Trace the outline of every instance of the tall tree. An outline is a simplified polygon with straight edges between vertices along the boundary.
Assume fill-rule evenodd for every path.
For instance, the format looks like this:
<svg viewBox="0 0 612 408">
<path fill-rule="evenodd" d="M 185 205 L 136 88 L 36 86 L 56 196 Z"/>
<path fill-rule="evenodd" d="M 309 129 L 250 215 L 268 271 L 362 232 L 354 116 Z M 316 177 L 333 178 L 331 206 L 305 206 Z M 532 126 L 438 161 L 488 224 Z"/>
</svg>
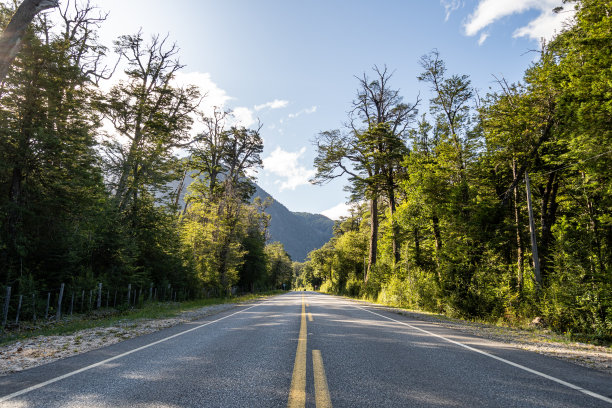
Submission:
<svg viewBox="0 0 612 408">
<path fill-rule="evenodd" d="M 391 88 L 389 84 L 393 74 L 385 67 L 381 68 L 374 66 L 374 79 L 368 78 L 365 73 L 358 79 L 360 87 L 357 94 L 357 98 L 353 101 L 353 109 L 349 118 L 350 127 L 355 131 L 364 130 L 365 125 L 369 130 L 385 123 L 387 127 L 383 135 L 378 127 L 377 143 L 373 147 L 378 155 L 380 178 L 379 183 L 381 192 L 385 194 L 389 207 L 392 229 L 392 244 L 393 258 L 395 263 L 399 262 L 399 229 L 395 216 L 397 201 L 395 194 L 398 178 L 402 168 L 400 164 L 404 155 L 408 153 L 405 143 L 407 136 L 407 129 L 414 120 L 418 112 L 417 107 L 420 101 L 419 95 L 413 104 L 404 102 L 399 90 Z"/>
<path fill-rule="evenodd" d="M 130 205 L 137 205 L 139 194 L 146 194 L 167 185 L 170 166 L 176 162 L 173 149 L 188 146 L 192 140 L 189 133 L 193 120 L 191 115 L 195 113 L 201 100 L 200 92 L 196 86 L 176 87 L 172 82 L 177 72 L 183 67 L 177 59 L 178 48 L 175 44 L 167 45 L 167 39 L 156 35 L 151 38 L 150 42 L 146 43 L 141 32 L 136 34 L 121 36 L 116 43 L 116 51 L 128 62 L 125 72 L 127 79 L 114 86 L 100 104 L 100 110 L 112 124 L 120 139 L 110 139 L 105 143 L 109 169 L 113 176 L 112 185 L 118 208 L 122 211 Z M 121 138 L 128 142 L 123 144 Z"/>
<path fill-rule="evenodd" d="M 263 150 L 263 142 L 259 132 L 260 128 L 256 130 L 233 126 L 226 128 L 226 117 L 231 113 L 215 110 L 212 117 L 205 120 L 206 130 L 196 138 L 196 142 L 191 149 L 191 169 L 197 178 L 190 188 L 192 193 L 185 200 L 192 208 L 186 210 L 184 222 L 186 236 L 193 236 L 189 229 L 203 230 L 209 238 L 209 246 L 215 250 L 204 255 L 195 254 L 200 258 L 199 264 L 208 275 L 216 274 L 217 278 L 210 281 L 226 292 L 238 281 L 240 272 L 247 272 L 243 266 L 244 256 L 256 255 L 258 242 L 256 240 L 264 235 L 267 224 L 256 220 L 255 213 L 261 213 L 263 209 L 255 210 L 247 203 L 254 190 L 253 182 L 256 172 L 262 165 L 261 154 Z M 254 284 L 254 279 L 242 279 L 250 284 Z M 242 245 L 244 243 L 250 246 L 246 252 Z"/>
<path fill-rule="evenodd" d="M 375 79 L 371 80 L 365 75 L 359 79 L 360 88 L 353 103 L 353 109 L 349 115 L 348 129 L 343 133 L 338 130 L 321 132 L 315 141 L 318 151 L 315 161 L 316 174 L 312 182 L 323 183 L 346 174 L 349 178 L 354 196 L 365 196 L 370 202 L 370 238 L 367 273 L 364 277 L 365 281 L 376 262 L 379 221 L 379 210 L 378 206 L 381 194 L 386 193 L 392 220 L 396 209 L 396 199 L 394 191 L 399 160 L 405 146 L 403 140 L 406 130 L 416 114 L 416 108 L 418 101 L 413 104 L 404 104 L 398 90 L 390 89 L 389 82 L 392 75 L 386 68 L 382 69 L 374 67 Z M 398 230 L 396 224 L 393 220 L 393 244 L 394 260 L 399 260 Z"/>
<path fill-rule="evenodd" d="M 59 279 L 79 267 L 84 268 L 92 262 L 81 263 L 87 256 L 78 250 L 90 244 L 84 241 L 97 205 L 103 197 L 102 181 L 95 149 L 95 132 L 99 124 L 99 119 L 91 104 L 95 94 L 90 85 L 100 73 L 88 63 L 100 59 L 105 50 L 96 41 L 95 31 L 104 16 L 94 15 L 95 9 L 86 4 L 76 6 L 70 13 L 62 12 L 60 25 L 63 30 L 53 31 L 50 22 L 44 20 L 29 29 L 23 37 L 23 46 L 6 78 L 0 113 L 2 140 L 0 147 L 3 200 L 0 201 L 6 217 L 3 221 L 3 234 L 6 245 L 2 250 L 2 265 L 8 269 L 7 280 L 11 281 L 12 272 L 19 270 L 20 275 L 26 271 L 35 272 L 46 269 L 47 281 Z M 61 263 L 61 255 L 71 261 Z"/>
</svg>

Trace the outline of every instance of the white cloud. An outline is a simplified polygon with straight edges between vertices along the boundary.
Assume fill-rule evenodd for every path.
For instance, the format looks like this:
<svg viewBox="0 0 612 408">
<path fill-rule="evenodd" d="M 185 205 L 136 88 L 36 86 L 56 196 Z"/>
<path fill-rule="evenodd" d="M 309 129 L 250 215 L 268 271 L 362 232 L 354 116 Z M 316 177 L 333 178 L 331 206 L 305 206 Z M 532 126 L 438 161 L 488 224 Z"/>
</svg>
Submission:
<svg viewBox="0 0 612 408">
<path fill-rule="evenodd" d="M 220 88 L 217 84 L 213 82 L 210 73 L 195 72 L 176 72 L 173 85 L 183 87 L 191 85 L 197 86 L 204 97 L 199 108 L 205 115 L 212 115 L 214 107 L 223 109 L 227 102 L 233 99 L 226 91 Z M 203 132 L 205 128 L 203 124 L 196 115 L 191 115 L 194 120 L 191 133 L 195 134 Z"/>
<path fill-rule="evenodd" d="M 350 210 L 351 206 L 343 202 L 341 202 L 335 206 L 321 212 L 321 214 L 333 220 L 337 220 L 341 217 L 350 215 Z"/>
<path fill-rule="evenodd" d="M 545 38 L 549 40 L 556 34 L 560 32 L 568 18 L 574 15 L 575 11 L 573 10 L 568 13 L 555 13 L 549 10 L 548 12 L 543 12 L 539 17 L 532 21 L 526 26 L 519 28 L 513 33 L 513 37 L 528 37 L 532 39 L 536 39 Z"/>
<path fill-rule="evenodd" d="M 539 16 L 530 22 L 526 26 L 519 28 L 514 32 L 513 37 L 528 37 L 532 39 L 538 40 L 543 37 L 549 40 L 562 28 L 564 22 L 573 16 L 573 9 L 567 12 L 557 13 L 552 12 L 554 8 L 563 5 L 563 0 L 480 0 L 476 9 L 469 17 L 464 26 L 465 34 L 469 36 L 474 36 L 484 29 L 502 18 L 515 14 L 519 14 L 531 10 L 536 10 L 540 12 Z M 479 45 L 487 38 L 488 34 L 481 34 Z"/>
<path fill-rule="evenodd" d="M 317 106 L 313 106 L 310 108 L 303 109 L 295 113 L 292 113 L 287 116 L 290 118 L 295 118 L 304 114 L 311 114 L 316 112 L 317 108 Z"/>
<path fill-rule="evenodd" d="M 234 98 L 230 97 L 225 91 L 212 81 L 210 73 L 194 72 L 185 73 L 178 71 L 175 77 L 175 84 L 179 86 L 195 85 L 200 88 L 202 95 L 206 95 L 202 102 L 201 108 L 206 112 L 212 112 L 213 107 L 223 107 L 226 103 Z"/>
<path fill-rule="evenodd" d="M 448 20 L 452 12 L 456 11 L 458 9 L 462 6 L 463 6 L 463 2 L 460 0 L 440 0 L 441 4 L 444 6 L 445 10 L 445 21 L 449 21 Z"/>
<path fill-rule="evenodd" d="M 232 110 L 232 115 L 234 118 L 234 125 L 248 127 L 254 124 L 256 120 L 253 115 L 253 111 L 246 107 L 237 107 Z"/>
<path fill-rule="evenodd" d="M 289 102 L 287 100 L 283 100 L 275 99 L 276 100 L 259 105 L 254 106 L 254 109 L 257 111 L 267 108 L 270 109 L 276 109 L 283 108 L 287 106 Z"/>
<path fill-rule="evenodd" d="M 314 169 L 307 169 L 306 167 L 299 165 L 299 160 L 306 150 L 305 146 L 296 152 L 292 152 L 286 151 L 277 146 L 275 150 L 268 156 L 263 159 L 264 172 L 272 173 L 280 178 L 275 182 L 280 185 L 280 191 L 287 189 L 294 190 L 297 186 L 308 184 L 308 180 L 312 178 L 315 174 Z"/>
<path fill-rule="evenodd" d="M 482 33 L 480 36 L 478 43 L 479 46 L 481 46 L 485 41 L 488 38 L 489 34 L 487 33 Z"/>
</svg>

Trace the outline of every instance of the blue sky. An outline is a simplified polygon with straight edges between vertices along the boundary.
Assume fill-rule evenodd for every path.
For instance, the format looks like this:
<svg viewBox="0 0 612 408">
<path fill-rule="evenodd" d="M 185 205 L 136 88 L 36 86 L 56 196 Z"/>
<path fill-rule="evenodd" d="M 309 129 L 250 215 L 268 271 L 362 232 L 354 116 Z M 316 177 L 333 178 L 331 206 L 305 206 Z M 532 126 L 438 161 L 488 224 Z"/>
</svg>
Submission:
<svg viewBox="0 0 612 408">
<path fill-rule="evenodd" d="M 436 48 L 446 62 L 449 74 L 468 74 L 482 96 L 495 87 L 493 75 L 503 76 L 511 82 L 520 80 L 524 71 L 537 56 L 540 36 L 550 38 L 572 12 L 553 14 L 551 9 L 562 4 L 562 0 L 343 0 L 216 0 L 105 0 L 98 3 L 110 14 L 101 31 L 101 40 L 107 45 L 120 34 L 135 33 L 140 27 L 146 35 L 158 33 L 167 34 L 181 48 L 180 59 L 186 66 L 181 81 L 195 83 L 208 91 L 207 106 L 220 105 L 234 109 L 245 125 L 261 120 L 265 148 L 263 156 L 265 168 L 259 172 L 259 184 L 291 210 L 326 214 L 335 218 L 345 201 L 344 180 L 334 181 L 324 186 L 308 185 L 307 180 L 314 174 L 313 162 L 316 152 L 311 142 L 318 132 L 341 127 L 357 88 L 356 75 L 369 74 L 373 65 L 386 66 L 395 71 L 391 86 L 399 88 L 406 101 L 414 101 L 419 92 L 424 101 L 419 110 L 424 113 L 430 95 L 427 86 L 416 79 L 420 71 L 418 61 L 422 55 Z"/>
</svg>

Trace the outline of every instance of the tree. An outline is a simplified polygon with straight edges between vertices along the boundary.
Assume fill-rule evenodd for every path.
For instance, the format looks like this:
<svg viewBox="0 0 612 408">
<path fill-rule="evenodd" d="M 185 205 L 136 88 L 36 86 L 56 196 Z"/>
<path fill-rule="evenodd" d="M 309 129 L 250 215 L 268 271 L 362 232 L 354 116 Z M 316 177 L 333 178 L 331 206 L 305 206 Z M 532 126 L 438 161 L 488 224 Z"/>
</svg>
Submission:
<svg viewBox="0 0 612 408">
<path fill-rule="evenodd" d="M 388 83 L 391 75 L 386 68 L 382 70 L 375 66 L 376 79 L 370 81 L 366 75 L 359 79 L 360 87 L 351 112 L 347 131 L 343 133 L 338 130 L 321 132 L 315 141 L 318 153 L 314 163 L 317 170 L 313 183 L 322 183 L 348 174 L 353 197 L 365 197 L 370 202 L 370 236 L 367 272 L 363 279 L 367 282 L 369 274 L 376 262 L 379 223 L 378 204 L 381 192 L 386 192 L 392 220 L 396 209 L 396 199 L 394 194 L 399 158 L 405 150 L 402 139 L 409 124 L 415 118 L 418 101 L 412 105 L 403 103 L 399 91 L 390 89 Z M 393 237 L 394 259 L 399 260 L 397 224 L 393 223 Z"/>
<path fill-rule="evenodd" d="M 470 144 L 468 128 L 470 116 L 470 102 L 473 96 L 473 92 L 468 75 L 453 75 L 449 78 L 445 78 L 446 68 L 444 61 L 440 59 L 438 51 L 436 50 L 423 56 L 420 62 L 423 72 L 419 75 L 418 80 L 429 83 L 433 96 L 430 101 L 430 111 L 437 121 L 437 125 L 441 128 L 454 147 L 453 158 L 459 178 L 457 182 L 462 184 L 464 199 L 467 202 L 467 184 L 465 177 L 466 161 L 470 160 L 469 153 Z"/>
<path fill-rule="evenodd" d="M 252 204 L 246 208 L 246 232 L 240 243 L 245 251 L 244 259 L 245 261 L 240 272 L 239 280 L 238 284 L 243 288 L 247 288 L 254 293 L 257 287 L 264 289 L 267 285 L 266 279 L 268 262 L 265 251 L 267 234 L 269 224 L 270 216 L 264 212 L 265 208 L 271 203 L 267 200 L 263 202 L 258 196 Z"/>
<path fill-rule="evenodd" d="M 188 146 L 191 142 L 189 133 L 193 120 L 191 115 L 195 113 L 201 100 L 199 89 L 193 86 L 181 88 L 174 86 L 172 82 L 177 72 L 183 67 L 176 57 L 179 48 L 174 44 L 167 46 L 167 39 L 154 35 L 149 43 L 145 43 L 142 32 L 136 34 L 121 36 L 116 43 L 116 51 L 127 60 L 128 67 L 125 71 L 127 79 L 114 86 L 101 102 L 99 107 L 104 116 L 109 119 L 118 135 L 127 140 L 125 144 L 115 139 L 110 139 L 105 143 L 108 169 L 113 178 L 111 183 L 118 208 L 123 211 L 130 205 L 137 205 L 139 195 L 162 189 L 167 185 L 171 168 L 176 162 L 172 149 Z"/>
<path fill-rule="evenodd" d="M 381 134 L 381 129 L 376 130 L 377 134 L 376 143 L 372 146 L 378 157 L 380 176 L 378 182 L 380 191 L 385 194 L 388 202 L 392 227 L 392 246 L 394 263 L 399 262 L 399 231 L 395 216 L 397 201 L 394 193 L 401 170 L 401 160 L 408 152 L 405 144 L 407 128 L 414 120 L 418 112 L 417 107 L 420 101 L 419 95 L 413 104 L 405 104 L 398 90 L 390 88 L 389 83 L 393 74 L 389 72 L 386 66 L 382 69 L 374 66 L 375 80 L 370 80 L 365 74 L 359 79 L 360 89 L 357 95 L 357 99 L 353 101 L 353 109 L 349 118 L 350 126 L 355 132 L 367 125 L 368 131 L 386 123 L 387 128 Z"/>
<path fill-rule="evenodd" d="M 221 289 L 226 291 L 241 279 L 243 284 L 253 287 L 256 282 L 255 271 L 261 271 L 255 263 L 262 261 L 263 252 L 261 246 L 265 240 L 267 220 L 263 214 L 263 206 L 259 205 L 252 206 L 247 203 L 254 189 L 253 183 L 257 169 L 262 166 L 261 153 L 263 149 L 263 142 L 259 133 L 260 129 L 254 130 L 234 126 L 226 128 L 226 119 L 231 113 L 214 109 L 212 117 L 205 119 L 206 130 L 196 138 L 196 142 L 190 149 L 192 159 L 190 163 L 191 170 L 196 177 L 196 181 L 190 187 L 191 193 L 186 198 L 186 209 L 183 222 L 184 235 L 188 236 L 191 242 L 195 242 L 194 232 L 189 230 L 199 231 L 208 237 L 206 252 L 199 245 L 191 244 L 199 265 L 204 265 L 209 274 L 218 274 L 218 279 L 211 281 Z M 244 256 L 254 264 L 244 265 Z"/>
<path fill-rule="evenodd" d="M 205 126 L 204 132 L 196 137 L 196 141 L 191 148 L 190 162 L 190 167 L 196 170 L 196 178 L 203 180 L 209 198 L 216 197 L 220 192 L 218 187 L 220 183 L 219 177 L 224 173 L 229 134 L 226 129 L 228 116 L 232 113 L 215 107 L 211 116 L 203 117 L 203 122 Z"/>
<path fill-rule="evenodd" d="M 94 94 L 91 84 L 99 73 L 88 63 L 97 60 L 105 51 L 96 41 L 95 30 L 104 17 L 92 15 L 93 8 L 87 5 L 75 7 L 73 15 L 61 12 L 60 31 L 53 31 L 50 22 L 43 20 L 27 29 L 22 39 L 22 47 L 4 81 L 0 116 L 2 137 L 0 144 L 0 175 L 2 195 L 2 234 L 5 245 L 0 245 L 0 256 L 7 281 L 11 281 L 18 270 L 21 277 L 28 272 L 50 283 L 92 267 L 95 260 L 88 256 L 99 208 L 103 206 L 104 192 L 95 146 L 95 134 L 100 120 L 92 105 Z"/>
<path fill-rule="evenodd" d="M 268 267 L 268 277 L 269 283 L 273 288 L 278 289 L 289 288 L 291 285 L 293 266 L 290 256 L 286 252 L 282 244 L 278 242 L 275 242 L 267 245 L 266 246 L 265 250 Z"/>
</svg>

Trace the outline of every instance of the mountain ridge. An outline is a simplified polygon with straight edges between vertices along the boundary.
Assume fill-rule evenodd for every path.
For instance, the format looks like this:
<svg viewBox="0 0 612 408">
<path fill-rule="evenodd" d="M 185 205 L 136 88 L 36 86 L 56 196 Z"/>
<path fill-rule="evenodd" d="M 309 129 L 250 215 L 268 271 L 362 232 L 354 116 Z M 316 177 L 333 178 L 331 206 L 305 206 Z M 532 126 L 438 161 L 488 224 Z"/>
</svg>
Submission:
<svg viewBox="0 0 612 408">
<path fill-rule="evenodd" d="M 259 197 L 263 200 L 268 197 L 273 201 L 264 211 L 271 216 L 269 228 L 270 242 L 278 241 L 282 243 L 286 251 L 294 261 L 303 262 L 306 258 L 309 252 L 320 247 L 332 238 L 334 221 L 321 214 L 316 214 L 305 212 L 293 212 L 279 202 L 270 194 L 261 188 L 259 185 L 255 184 L 256 190 L 252 199 Z"/>
<path fill-rule="evenodd" d="M 293 261 L 304 262 L 309 252 L 322 246 L 332 238 L 334 221 L 323 215 L 304 212 L 293 212 L 277 200 L 257 184 L 253 183 L 255 187 L 255 192 L 251 198 L 252 202 L 257 196 L 264 200 L 269 197 L 272 203 L 264 210 L 271 217 L 268 231 L 269 235 L 268 242 L 281 242 Z M 184 207 L 184 198 L 188 186 L 194 181 L 191 176 L 187 175 L 184 182 L 184 187 L 179 198 L 180 207 Z M 178 181 L 169 185 L 175 190 L 178 186 Z"/>
</svg>

